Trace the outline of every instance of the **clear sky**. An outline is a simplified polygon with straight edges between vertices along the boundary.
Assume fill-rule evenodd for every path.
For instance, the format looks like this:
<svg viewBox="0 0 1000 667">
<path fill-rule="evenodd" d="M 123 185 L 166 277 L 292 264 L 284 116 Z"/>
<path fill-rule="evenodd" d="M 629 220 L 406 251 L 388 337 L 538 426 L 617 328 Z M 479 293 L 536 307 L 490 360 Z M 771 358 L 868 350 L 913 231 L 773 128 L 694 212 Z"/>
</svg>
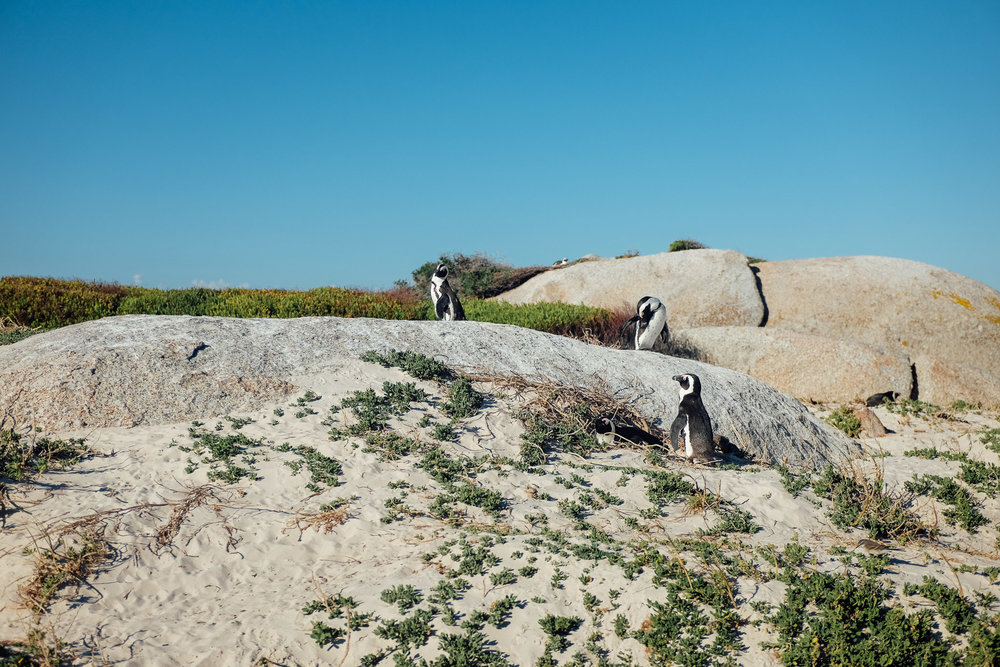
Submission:
<svg viewBox="0 0 1000 667">
<path fill-rule="evenodd" d="M 197 285 L 306 289 L 324 285 L 382 288 L 443 253 L 485 253 L 514 265 L 549 264 L 563 257 L 661 252 L 681 237 L 771 260 L 865 254 L 901 257 L 941 266 L 1000 288 L 1000 2 L 986 1 L 574 1 L 344 2 L 2 0 L 0 4 L 0 275 L 54 276 L 168 288 Z"/>
</svg>

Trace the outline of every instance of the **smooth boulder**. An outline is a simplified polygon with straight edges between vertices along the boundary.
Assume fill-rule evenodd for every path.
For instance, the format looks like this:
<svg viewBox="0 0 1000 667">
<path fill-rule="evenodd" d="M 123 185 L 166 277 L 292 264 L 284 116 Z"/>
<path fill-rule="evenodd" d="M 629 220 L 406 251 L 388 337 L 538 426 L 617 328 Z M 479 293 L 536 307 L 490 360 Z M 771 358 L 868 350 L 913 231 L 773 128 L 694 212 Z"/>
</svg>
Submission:
<svg viewBox="0 0 1000 667">
<path fill-rule="evenodd" d="M 704 401 L 717 431 L 762 461 L 805 468 L 835 464 L 861 453 L 860 444 L 812 416 L 800 402 L 749 376 L 723 368 L 649 352 L 615 350 L 518 327 L 475 322 L 399 321 L 360 318 L 240 319 L 178 316 L 121 316 L 83 323 L 40 334 L 0 349 L 0 403 L 8 407 L 0 427 L 9 428 L 14 421 L 54 429 L 169 423 L 270 406 L 307 385 L 310 376 L 338 371 L 370 349 L 384 352 L 393 348 L 426 354 L 459 369 L 503 376 L 516 375 L 590 388 L 599 379 L 653 420 L 668 428 L 678 408 L 677 384 L 670 377 L 684 372 L 701 376 Z"/>
<path fill-rule="evenodd" d="M 866 256 L 774 261 L 756 265 L 768 314 L 766 327 L 863 343 L 907 355 L 914 361 L 919 399 L 945 404 L 959 399 L 980 401 L 990 407 L 1000 405 L 1000 394 L 993 389 L 1000 383 L 1000 293 L 984 284 L 944 269 L 906 259 Z M 976 379 L 962 377 L 962 367 L 977 368 Z M 947 381 L 946 366 L 961 382 Z M 971 395 L 978 384 L 983 390 Z"/>
<path fill-rule="evenodd" d="M 700 249 L 642 256 L 589 261 L 551 270 L 534 277 L 518 287 L 494 298 L 516 304 L 546 302 L 560 302 L 615 309 L 634 309 L 639 299 L 646 295 L 658 297 L 668 307 L 668 327 L 687 328 L 705 326 L 759 326 L 763 320 L 764 310 L 754 274 L 748 265 L 746 256 L 731 250 Z"/>
<path fill-rule="evenodd" d="M 746 373 L 802 400 L 818 402 L 847 402 L 885 391 L 894 391 L 909 397 L 912 386 L 912 374 L 909 360 L 905 355 L 876 348 L 866 344 L 777 329 L 744 327 L 704 327 L 677 331 L 672 334 L 671 349 L 674 354 Z"/>
</svg>

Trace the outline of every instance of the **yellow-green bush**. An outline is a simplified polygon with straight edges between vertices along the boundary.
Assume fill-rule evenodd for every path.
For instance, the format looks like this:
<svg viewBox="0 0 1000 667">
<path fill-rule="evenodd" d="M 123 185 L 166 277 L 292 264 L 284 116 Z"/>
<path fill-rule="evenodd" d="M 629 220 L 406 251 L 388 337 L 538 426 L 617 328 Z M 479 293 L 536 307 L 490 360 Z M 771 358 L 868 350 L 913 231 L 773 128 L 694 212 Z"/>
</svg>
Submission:
<svg viewBox="0 0 1000 667">
<path fill-rule="evenodd" d="M 136 287 L 128 287 L 126 296 L 120 302 L 117 314 L 196 315 L 206 315 L 209 308 L 219 299 L 219 291 L 205 288 L 193 288 L 178 290 L 165 290 Z"/>
<path fill-rule="evenodd" d="M 117 285 L 87 282 L 76 280 L 70 281 L 42 278 L 12 276 L 0 278 L 0 316 L 8 317 L 18 325 L 33 327 L 57 327 L 116 314 L 119 304 L 127 289 Z"/>
<path fill-rule="evenodd" d="M 561 335 L 580 337 L 588 333 L 598 337 L 602 331 L 611 325 L 612 314 L 603 309 L 562 303 L 514 304 L 503 302 L 479 300 L 462 301 L 467 318 L 471 320 L 515 325 Z"/>
<path fill-rule="evenodd" d="M 111 315 L 137 314 L 200 315 L 232 317 L 269 317 L 286 318 L 312 316 L 361 317 L 416 320 L 434 318 L 433 309 L 428 299 L 421 299 L 408 290 L 373 292 L 326 287 L 303 291 L 248 289 L 243 288 L 219 290 L 200 288 L 166 290 L 42 278 L 7 277 L 0 279 L 0 314 L 22 326 L 51 328 Z M 611 314 L 602 309 L 556 303 L 519 305 L 475 299 L 463 300 L 468 319 L 473 320 L 515 325 L 562 335 L 581 336 L 589 333 L 599 338 L 614 327 Z"/>
</svg>

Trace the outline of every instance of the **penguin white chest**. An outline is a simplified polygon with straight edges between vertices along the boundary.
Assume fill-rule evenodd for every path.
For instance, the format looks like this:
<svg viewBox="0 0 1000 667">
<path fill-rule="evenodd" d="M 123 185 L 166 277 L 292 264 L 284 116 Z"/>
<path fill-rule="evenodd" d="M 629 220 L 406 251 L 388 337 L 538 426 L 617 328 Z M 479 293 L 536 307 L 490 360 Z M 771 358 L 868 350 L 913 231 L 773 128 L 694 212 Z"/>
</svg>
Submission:
<svg viewBox="0 0 1000 667">
<path fill-rule="evenodd" d="M 666 321 L 666 316 L 663 308 L 659 308 L 653 312 L 653 314 L 645 328 L 637 324 L 636 331 L 636 340 L 635 345 L 636 349 L 646 350 L 653 349 L 656 342 L 660 336 Z"/>
<path fill-rule="evenodd" d="M 690 423 L 690 417 L 685 422 L 682 432 L 682 437 L 685 444 L 685 454 L 687 458 L 691 458 L 694 454 L 692 445 Z"/>
</svg>

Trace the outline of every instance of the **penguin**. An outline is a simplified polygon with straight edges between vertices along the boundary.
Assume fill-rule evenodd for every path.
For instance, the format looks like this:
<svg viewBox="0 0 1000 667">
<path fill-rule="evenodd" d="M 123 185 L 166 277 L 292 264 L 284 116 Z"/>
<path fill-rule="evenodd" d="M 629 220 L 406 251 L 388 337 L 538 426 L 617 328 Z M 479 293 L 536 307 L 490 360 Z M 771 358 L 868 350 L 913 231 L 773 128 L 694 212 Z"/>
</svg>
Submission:
<svg viewBox="0 0 1000 667">
<path fill-rule="evenodd" d="M 466 320 L 465 314 L 457 295 L 448 282 L 449 269 L 443 264 L 439 264 L 431 277 L 430 283 L 431 299 L 434 305 L 437 318 L 443 320 Z"/>
<path fill-rule="evenodd" d="M 666 319 L 666 307 L 659 299 L 649 296 L 644 296 L 638 301 L 636 309 L 637 313 L 624 323 L 621 329 L 622 335 L 630 325 L 635 325 L 631 349 L 644 350 L 665 351 L 669 337 L 669 332 Z"/>
<path fill-rule="evenodd" d="M 640 428 L 623 424 L 617 425 L 610 417 L 600 417 L 594 420 L 594 426 L 598 439 L 606 444 L 613 445 L 622 442 L 637 445 L 653 445 L 662 446 L 662 441 L 652 434 Z"/>
<path fill-rule="evenodd" d="M 882 405 L 887 400 L 890 402 L 895 402 L 899 395 L 898 392 L 892 391 L 887 392 L 878 393 L 868 397 L 865 402 L 867 407 L 877 407 Z"/>
<path fill-rule="evenodd" d="M 711 420 L 701 398 L 701 382 L 696 374 L 682 374 L 671 378 L 680 384 L 678 414 L 671 426 L 670 433 L 671 446 L 677 449 L 683 442 L 685 458 L 690 462 L 694 460 L 710 461 L 716 458 Z"/>
</svg>

